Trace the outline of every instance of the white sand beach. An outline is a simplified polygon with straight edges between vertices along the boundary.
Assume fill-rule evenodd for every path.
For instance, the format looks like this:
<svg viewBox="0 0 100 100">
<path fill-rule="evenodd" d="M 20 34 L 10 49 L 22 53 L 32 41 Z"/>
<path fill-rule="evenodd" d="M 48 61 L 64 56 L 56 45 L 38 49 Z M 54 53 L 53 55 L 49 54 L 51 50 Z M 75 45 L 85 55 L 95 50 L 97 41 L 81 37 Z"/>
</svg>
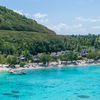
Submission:
<svg viewBox="0 0 100 100">
<path fill-rule="evenodd" d="M 16 65 L 14 66 L 18 66 L 20 67 L 13 68 L 6 67 L 9 65 L 1 64 L 0 65 L 0 72 L 6 71 L 11 72 L 19 71 L 24 70 L 29 70 L 42 69 L 46 69 L 56 67 L 60 68 L 65 67 L 83 67 L 81 66 L 85 67 L 94 65 L 98 65 L 99 67 L 100 63 L 93 63 L 95 62 L 89 63 L 85 63 L 87 62 L 80 60 L 82 61 L 75 61 L 78 62 L 75 66 L 75 64 L 66 64 L 68 65 L 56 63 L 53 62 L 49 63 L 49 65 L 47 67 L 38 65 L 37 63 L 37 65 L 33 63 L 25 65 L 25 67 L 21 67 L 22 66 Z"/>
</svg>

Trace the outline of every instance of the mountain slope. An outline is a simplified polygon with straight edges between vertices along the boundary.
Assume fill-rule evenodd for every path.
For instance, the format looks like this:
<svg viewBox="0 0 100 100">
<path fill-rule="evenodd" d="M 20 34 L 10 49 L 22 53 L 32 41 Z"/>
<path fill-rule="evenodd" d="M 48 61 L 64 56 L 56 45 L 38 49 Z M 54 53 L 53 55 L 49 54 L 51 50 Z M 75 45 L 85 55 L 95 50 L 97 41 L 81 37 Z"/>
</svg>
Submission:
<svg viewBox="0 0 100 100">
<path fill-rule="evenodd" d="M 50 33 L 55 34 L 55 32 L 42 25 L 37 23 L 35 20 L 29 19 L 24 16 L 21 15 L 17 13 L 12 10 L 8 9 L 5 7 L 0 6 L 0 30 L 9 30 L 24 31 L 30 31 L 44 33 Z"/>
</svg>

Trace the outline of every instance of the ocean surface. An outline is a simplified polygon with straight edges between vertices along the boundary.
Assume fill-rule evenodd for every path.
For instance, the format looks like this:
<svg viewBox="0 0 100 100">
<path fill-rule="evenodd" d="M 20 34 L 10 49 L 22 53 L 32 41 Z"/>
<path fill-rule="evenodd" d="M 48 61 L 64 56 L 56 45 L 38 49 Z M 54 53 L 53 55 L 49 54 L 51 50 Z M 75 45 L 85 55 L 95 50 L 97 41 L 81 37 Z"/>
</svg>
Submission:
<svg viewBox="0 0 100 100">
<path fill-rule="evenodd" d="M 64 68 L 58 68 L 33 70 L 28 70 L 25 75 L 14 75 L 6 72 L 0 73 L 0 100 L 100 100 L 100 67 L 98 66 L 91 66 L 87 67 L 82 67 Z"/>
</svg>

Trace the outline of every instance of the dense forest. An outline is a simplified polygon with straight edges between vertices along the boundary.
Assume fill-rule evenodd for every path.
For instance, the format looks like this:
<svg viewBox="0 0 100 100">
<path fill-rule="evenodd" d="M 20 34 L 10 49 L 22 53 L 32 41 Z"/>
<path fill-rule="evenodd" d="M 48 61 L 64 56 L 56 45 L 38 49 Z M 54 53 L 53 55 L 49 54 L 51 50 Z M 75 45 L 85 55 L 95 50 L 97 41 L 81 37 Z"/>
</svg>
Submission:
<svg viewBox="0 0 100 100">
<path fill-rule="evenodd" d="M 23 55 L 27 58 L 26 61 L 32 60 L 32 57 L 40 53 L 44 53 L 48 55 L 49 55 L 54 52 L 69 51 L 71 52 L 62 56 L 58 57 L 63 60 L 70 60 L 79 59 L 80 52 L 84 49 L 87 49 L 88 51 L 89 52 L 87 57 L 90 58 L 94 58 L 100 55 L 100 51 L 99 53 L 100 47 L 100 36 L 98 35 L 90 35 L 92 34 L 86 35 L 69 35 L 65 36 L 61 35 L 55 35 L 57 34 L 53 31 L 49 29 L 44 26 L 39 24 L 35 21 L 31 19 L 29 19 L 24 16 L 18 14 L 13 11 L 8 9 L 4 7 L 0 7 L 0 63 L 7 63 L 14 62 L 15 64 L 14 60 L 16 61 L 19 56 Z M 45 55 L 44 57 L 46 57 Z M 13 58 L 13 62 L 12 60 Z"/>
<path fill-rule="evenodd" d="M 1 54 L 12 55 L 16 54 L 19 55 L 24 51 L 26 50 L 31 54 L 33 55 L 44 52 L 49 53 L 61 51 L 63 51 L 67 50 L 80 52 L 81 50 L 86 48 L 89 49 L 99 49 L 100 45 L 100 36 L 93 35 L 79 36 L 81 35 L 77 36 L 72 35 L 70 36 L 61 36 L 53 34 L 48 34 L 33 32 L 17 31 L 12 31 L 8 30 L 10 31 L 1 30 L 0 33 L 0 52 Z"/>
<path fill-rule="evenodd" d="M 78 57 L 80 53 L 83 49 L 87 49 L 90 53 L 89 56 L 90 54 L 89 58 L 93 58 L 96 57 L 98 51 L 100 57 L 100 51 L 99 53 L 100 47 L 100 36 L 92 35 L 80 36 L 73 36 L 75 35 L 69 36 L 61 36 L 53 34 L 49 34 L 33 32 L 17 31 L 10 31 L 1 30 L 0 33 L 0 50 L 1 58 L 2 60 L 2 56 L 6 58 L 10 55 L 12 55 L 18 57 L 21 55 L 23 55 L 29 59 L 31 59 L 31 57 L 40 53 L 44 53 L 49 54 L 55 52 L 67 51 L 74 52 L 69 54 L 71 55 L 66 55 L 65 59 L 71 60 L 72 59 L 70 58 L 66 58 L 68 56 L 73 55 L 73 53 L 77 53 L 77 57 Z M 73 61 L 75 59 L 73 58 L 72 58 Z"/>
</svg>

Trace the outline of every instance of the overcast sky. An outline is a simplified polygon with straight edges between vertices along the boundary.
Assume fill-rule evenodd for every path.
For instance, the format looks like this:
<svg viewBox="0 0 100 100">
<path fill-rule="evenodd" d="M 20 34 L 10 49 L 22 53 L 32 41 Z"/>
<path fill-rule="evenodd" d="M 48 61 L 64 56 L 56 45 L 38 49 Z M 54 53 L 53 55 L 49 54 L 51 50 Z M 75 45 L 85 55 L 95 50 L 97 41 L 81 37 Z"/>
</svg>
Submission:
<svg viewBox="0 0 100 100">
<path fill-rule="evenodd" d="M 95 34 L 100 34 L 100 0 L 0 0 L 0 4 L 1 6 L 5 6 L 9 8 L 14 10 L 15 11 L 28 17 L 36 20 L 40 23 L 47 26 L 48 27 L 52 29 L 58 33 L 56 34 L 86 34 L 90 33 Z"/>
</svg>

